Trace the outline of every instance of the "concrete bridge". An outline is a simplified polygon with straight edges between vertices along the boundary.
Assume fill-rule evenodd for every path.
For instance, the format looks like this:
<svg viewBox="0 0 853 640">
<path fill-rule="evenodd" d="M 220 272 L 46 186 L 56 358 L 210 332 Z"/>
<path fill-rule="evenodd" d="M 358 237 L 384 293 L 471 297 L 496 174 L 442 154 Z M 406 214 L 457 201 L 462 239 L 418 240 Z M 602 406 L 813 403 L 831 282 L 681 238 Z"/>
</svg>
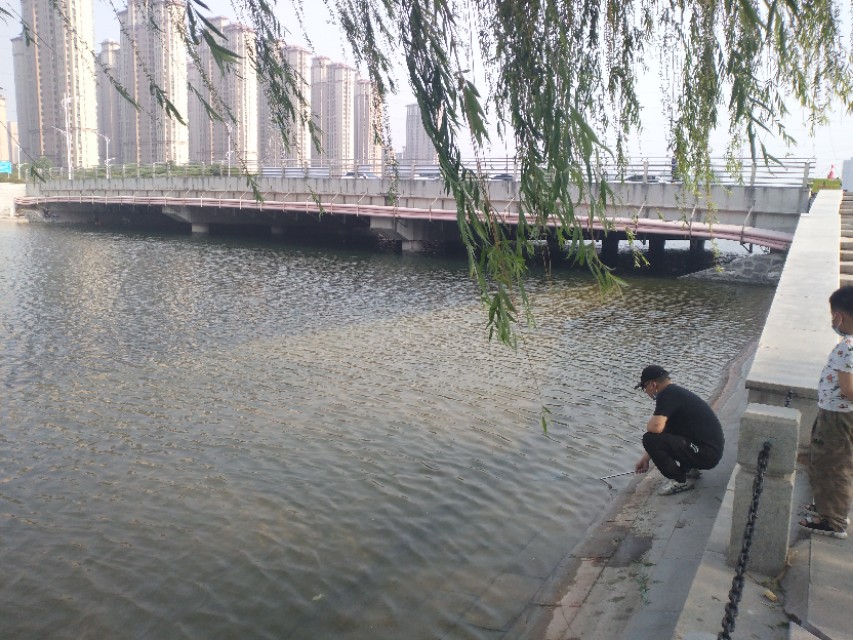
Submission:
<svg viewBox="0 0 853 640">
<path fill-rule="evenodd" d="M 459 242 L 455 200 L 447 193 L 441 180 L 256 177 L 264 200 L 256 200 L 244 176 L 158 176 L 79 179 L 28 184 L 26 197 L 15 198 L 17 212 L 59 221 L 140 223 L 149 218 L 165 218 L 185 226 L 194 233 L 209 233 L 213 227 L 244 225 L 268 228 L 273 235 L 282 235 L 301 227 L 322 226 L 325 230 L 341 233 L 377 235 L 400 243 L 402 251 L 421 251 L 426 245 Z M 588 206 L 582 201 L 575 209 L 586 238 L 602 239 L 605 259 L 619 248 L 617 243 L 630 235 L 649 244 L 651 252 L 662 251 L 667 239 L 688 239 L 700 245 L 708 238 L 735 240 L 745 245 L 787 250 L 801 214 L 808 208 L 808 190 L 803 184 L 757 185 L 714 185 L 707 197 L 698 197 L 685 191 L 681 184 L 642 180 L 612 184 L 616 204 L 608 208 L 606 220 L 590 219 Z M 501 219 L 511 226 L 518 223 L 520 196 L 517 180 L 487 180 L 490 198 Z"/>
</svg>

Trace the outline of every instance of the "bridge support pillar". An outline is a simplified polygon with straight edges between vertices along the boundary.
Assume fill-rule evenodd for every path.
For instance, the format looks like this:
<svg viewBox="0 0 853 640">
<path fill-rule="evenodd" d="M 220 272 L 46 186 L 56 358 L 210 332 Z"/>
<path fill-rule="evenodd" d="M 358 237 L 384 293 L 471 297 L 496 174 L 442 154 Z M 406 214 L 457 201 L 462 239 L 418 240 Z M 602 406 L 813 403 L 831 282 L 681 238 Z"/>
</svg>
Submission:
<svg viewBox="0 0 853 640">
<path fill-rule="evenodd" d="M 663 262 L 665 255 L 665 245 L 666 241 L 663 236 L 651 236 L 649 239 L 649 261 L 652 267 L 659 265 Z"/>
<path fill-rule="evenodd" d="M 701 256 L 703 252 L 704 254 L 706 239 L 702 238 L 690 238 L 690 252 L 691 258 L 695 258 Z"/>
<path fill-rule="evenodd" d="M 371 217 L 370 229 L 374 233 L 385 238 L 401 241 L 401 250 L 405 253 L 423 252 L 427 242 L 441 242 L 448 240 L 448 235 L 454 228 L 458 234 L 458 227 L 454 225 L 445 225 L 441 223 L 424 220 L 378 217 Z"/>
<path fill-rule="evenodd" d="M 619 236 L 615 233 L 610 233 L 602 237 L 602 245 L 600 257 L 602 262 L 608 266 L 613 267 L 617 266 L 618 256 Z"/>
<path fill-rule="evenodd" d="M 193 234 L 209 234 L 210 230 L 210 225 L 203 223 L 192 223 L 191 230 Z"/>
</svg>

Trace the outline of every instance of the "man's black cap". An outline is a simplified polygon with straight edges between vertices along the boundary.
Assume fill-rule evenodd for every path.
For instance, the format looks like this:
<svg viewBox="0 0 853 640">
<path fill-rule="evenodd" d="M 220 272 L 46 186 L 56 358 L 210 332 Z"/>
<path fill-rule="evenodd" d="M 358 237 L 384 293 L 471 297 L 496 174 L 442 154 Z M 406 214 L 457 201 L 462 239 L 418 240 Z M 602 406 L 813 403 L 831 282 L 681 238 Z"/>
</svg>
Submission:
<svg viewBox="0 0 853 640">
<path fill-rule="evenodd" d="M 662 378 L 669 378 L 669 373 L 664 368 L 658 365 L 649 365 L 642 370 L 640 382 L 633 388 L 637 389 L 641 388 L 648 382 Z"/>
</svg>

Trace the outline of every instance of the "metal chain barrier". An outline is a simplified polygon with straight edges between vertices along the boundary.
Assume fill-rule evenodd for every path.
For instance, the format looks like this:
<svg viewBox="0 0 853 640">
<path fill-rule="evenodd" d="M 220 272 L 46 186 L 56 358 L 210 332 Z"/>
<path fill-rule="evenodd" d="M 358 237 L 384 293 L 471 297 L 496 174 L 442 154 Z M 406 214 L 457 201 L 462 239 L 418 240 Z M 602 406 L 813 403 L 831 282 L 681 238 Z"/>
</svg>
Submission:
<svg viewBox="0 0 853 640">
<path fill-rule="evenodd" d="M 749 508 L 746 525 L 744 531 L 742 548 L 736 564 L 736 572 L 729 595 L 729 602 L 725 608 L 725 614 L 722 621 L 722 631 L 717 635 L 717 640 L 731 640 L 731 634 L 735 627 L 735 622 L 738 612 L 738 604 L 741 600 L 744 583 L 744 576 L 749 560 L 749 551 L 751 546 L 759 504 L 764 485 L 764 478 L 769 458 L 771 444 L 769 441 L 764 443 L 762 450 L 759 454 L 753 486 L 753 498 Z"/>
</svg>

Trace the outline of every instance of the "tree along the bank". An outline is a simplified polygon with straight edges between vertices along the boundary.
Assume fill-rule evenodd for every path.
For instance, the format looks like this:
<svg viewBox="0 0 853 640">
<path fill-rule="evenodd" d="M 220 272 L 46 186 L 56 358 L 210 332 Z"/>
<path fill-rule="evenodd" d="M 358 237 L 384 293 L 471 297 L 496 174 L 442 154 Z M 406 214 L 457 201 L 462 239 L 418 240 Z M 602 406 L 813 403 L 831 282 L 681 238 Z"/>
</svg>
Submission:
<svg viewBox="0 0 853 640">
<path fill-rule="evenodd" d="M 291 7 L 302 25 L 306 11 L 328 10 L 349 41 L 356 62 L 368 75 L 381 102 L 399 89 L 394 63 L 404 59 L 408 83 L 421 109 L 424 127 L 436 148 L 446 187 L 455 197 L 460 234 L 468 252 L 471 271 L 488 311 L 488 333 L 513 344 L 518 313 L 529 310 L 525 285 L 531 240 L 550 234 L 581 263 L 588 265 L 604 289 L 618 283 L 584 239 L 574 211 L 582 201 L 601 220 L 613 196 L 602 176 L 605 166 L 625 166 L 625 141 L 643 125 L 638 85 L 649 60 L 660 64 L 668 130 L 664 133 L 685 186 L 698 192 L 710 179 L 710 135 L 720 127 L 729 127 L 728 161 L 735 170 L 745 147 L 752 161 L 775 162 L 764 146 L 772 138 L 790 142 L 783 123 L 790 103 L 804 109 L 813 124 L 820 123 L 833 100 L 849 111 L 853 106 L 853 55 L 841 14 L 850 15 L 851 4 L 826 0 L 420 0 L 324 0 L 324 8 L 294 0 Z M 283 137 L 302 117 L 299 77 L 280 54 L 285 32 L 276 15 L 276 5 L 266 0 L 231 0 L 236 15 L 251 22 L 257 36 L 253 64 L 261 77 Z M 471 144 L 480 158 L 489 144 L 513 146 L 520 169 L 520 221 L 515 234 L 499 221 L 481 171 L 463 166 L 461 147 Z M 190 57 L 198 62 L 198 46 L 208 46 L 224 74 L 236 58 L 201 0 L 186 2 L 185 39 Z M 151 90 L 170 117 L 183 118 L 170 101 L 168 91 L 152 82 Z M 211 119 L 234 117 L 214 92 L 205 106 Z M 388 118 L 377 132 L 391 155 Z M 59 13 L 67 6 L 60 0 L 51 0 Z M 190 93 L 204 101 L 201 92 L 191 86 Z M 116 80 L 116 88 L 132 100 Z"/>
</svg>

